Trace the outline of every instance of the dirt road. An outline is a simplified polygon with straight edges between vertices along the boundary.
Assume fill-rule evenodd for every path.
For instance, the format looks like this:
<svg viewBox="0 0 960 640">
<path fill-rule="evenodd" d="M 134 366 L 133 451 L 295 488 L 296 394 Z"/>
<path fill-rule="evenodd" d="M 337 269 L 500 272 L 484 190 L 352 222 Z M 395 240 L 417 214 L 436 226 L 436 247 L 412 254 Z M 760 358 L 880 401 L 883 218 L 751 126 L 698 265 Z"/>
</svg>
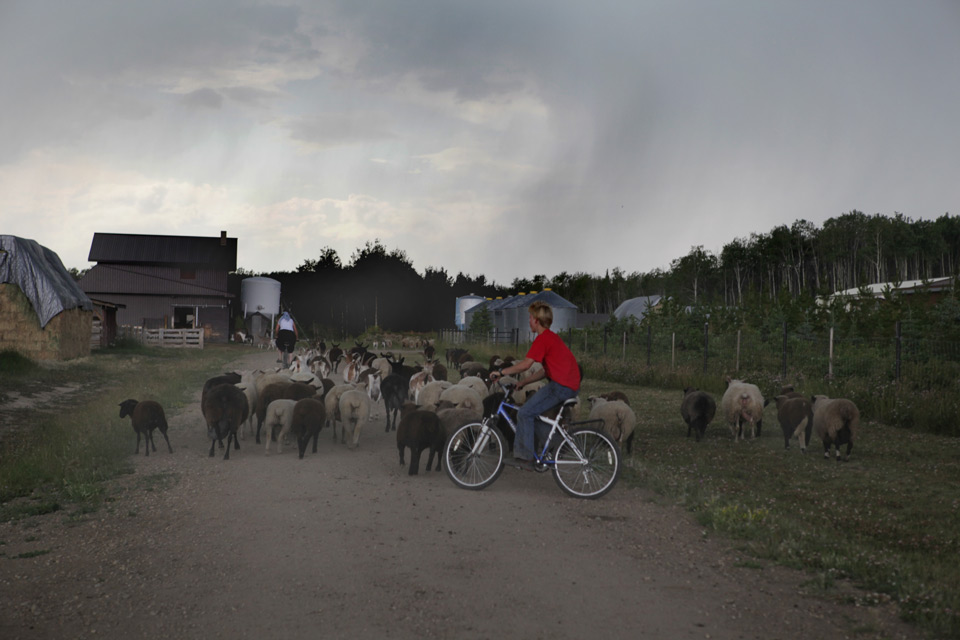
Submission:
<svg viewBox="0 0 960 640">
<path fill-rule="evenodd" d="M 330 432 L 321 432 L 319 452 L 299 460 L 294 446 L 268 455 L 248 436 L 228 462 L 207 456 L 209 445 L 199 408 L 198 401 L 170 418 L 173 455 L 161 443 L 157 453 L 136 459 L 137 474 L 123 480 L 121 498 L 78 520 L 55 514 L 0 526 L 0 637 L 7 640 L 49 638 L 552 638 L 760 638 L 921 638 L 919 633 L 897 621 L 888 610 L 859 607 L 801 595 L 805 575 L 775 567 L 757 568 L 722 541 L 705 536 L 686 512 L 652 503 L 647 492 L 621 484 L 599 501 L 567 498 L 549 476 L 508 468 L 494 485 L 479 493 L 457 489 L 443 473 L 430 472 L 411 477 L 399 466 L 394 433 L 384 434 L 382 405 L 374 422 L 365 426 L 357 451 L 332 442 Z M 239 369 L 272 366 L 276 354 L 258 351 L 236 364 Z"/>
</svg>

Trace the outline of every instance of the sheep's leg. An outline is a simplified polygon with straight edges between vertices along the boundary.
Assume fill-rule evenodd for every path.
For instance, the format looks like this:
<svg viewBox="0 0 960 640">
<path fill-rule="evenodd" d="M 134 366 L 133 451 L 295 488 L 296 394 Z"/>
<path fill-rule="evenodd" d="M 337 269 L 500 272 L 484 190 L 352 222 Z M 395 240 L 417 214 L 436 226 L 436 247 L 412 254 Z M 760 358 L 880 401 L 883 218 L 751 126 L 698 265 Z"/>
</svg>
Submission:
<svg viewBox="0 0 960 640">
<path fill-rule="evenodd" d="M 398 444 L 399 460 L 399 464 L 401 467 L 405 465 L 405 446 L 402 444 Z M 411 451 L 412 453 L 412 448 Z"/>
<path fill-rule="evenodd" d="M 225 449 L 225 453 L 223 459 L 224 460 L 229 460 L 231 438 L 236 439 L 236 432 L 232 432 L 227 434 L 227 441 Z"/>
<path fill-rule="evenodd" d="M 139 455 L 139 448 L 141 436 L 141 434 L 138 430 L 136 433 L 137 437 L 137 442 L 135 451 L 135 455 Z"/>
<path fill-rule="evenodd" d="M 849 457 L 852 450 L 853 445 L 853 441 L 849 440 L 847 443 L 846 451 L 843 460 L 845 462 L 849 460 Z"/>
<path fill-rule="evenodd" d="M 318 440 L 319 436 L 320 429 L 319 428 L 314 432 L 313 436 L 313 440 L 312 453 L 317 453 Z M 309 438 L 308 436 L 308 440 L 309 442 Z"/>
<path fill-rule="evenodd" d="M 153 438 L 153 431 L 152 429 L 147 431 L 147 435 L 150 444 L 154 453 L 157 451 Z"/>
<path fill-rule="evenodd" d="M 417 448 L 411 447 L 411 459 L 409 468 L 408 475 L 418 475 L 419 464 L 422 451 L 422 447 L 418 445 Z"/>
<path fill-rule="evenodd" d="M 808 419 L 804 418 L 799 424 L 795 430 L 793 434 L 797 437 L 801 452 L 805 453 L 806 448 L 806 444 L 805 437 L 806 427 Z"/>
<path fill-rule="evenodd" d="M 209 457 L 213 457 L 217 440 L 212 438 L 211 441 L 211 445 L 209 453 Z"/>
</svg>

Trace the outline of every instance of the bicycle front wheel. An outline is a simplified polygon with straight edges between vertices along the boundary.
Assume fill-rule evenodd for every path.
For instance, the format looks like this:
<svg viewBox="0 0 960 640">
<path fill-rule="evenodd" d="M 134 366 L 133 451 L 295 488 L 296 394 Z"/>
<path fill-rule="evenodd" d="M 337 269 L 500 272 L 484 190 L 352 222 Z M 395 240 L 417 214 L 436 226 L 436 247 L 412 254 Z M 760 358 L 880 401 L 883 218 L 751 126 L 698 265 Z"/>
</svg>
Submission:
<svg viewBox="0 0 960 640">
<path fill-rule="evenodd" d="M 621 468 L 621 456 L 619 448 L 614 440 L 602 432 L 587 427 L 569 432 L 570 441 L 565 440 L 557 447 L 554 470 L 554 478 L 560 488 L 573 497 L 593 499 L 600 497 L 610 491 L 619 479 Z"/>
<path fill-rule="evenodd" d="M 472 423 L 460 427 L 449 439 L 444 449 L 446 473 L 456 485 L 464 489 L 479 490 L 491 485 L 499 476 L 503 469 L 503 460 L 505 449 L 503 438 L 496 428 L 478 423 Z"/>
</svg>

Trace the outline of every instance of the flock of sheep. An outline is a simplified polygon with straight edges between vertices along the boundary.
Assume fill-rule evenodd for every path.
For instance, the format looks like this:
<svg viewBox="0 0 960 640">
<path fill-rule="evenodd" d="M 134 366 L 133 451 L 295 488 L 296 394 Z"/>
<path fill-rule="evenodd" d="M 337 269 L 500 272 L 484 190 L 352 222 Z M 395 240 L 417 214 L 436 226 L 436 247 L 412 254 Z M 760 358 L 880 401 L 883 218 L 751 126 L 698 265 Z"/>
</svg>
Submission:
<svg viewBox="0 0 960 640">
<path fill-rule="evenodd" d="M 430 471 L 435 457 L 438 471 L 445 441 L 456 429 L 494 413 L 509 388 L 523 378 L 502 377 L 495 383 L 488 382 L 489 372 L 509 365 L 514 358 L 494 356 L 486 363 L 477 362 L 465 349 L 447 349 L 445 366 L 437 358 L 432 343 L 424 345 L 422 363 L 413 367 L 391 353 L 376 354 L 358 341 L 349 351 L 321 342 L 309 349 L 301 349 L 289 368 L 224 373 L 205 381 L 200 402 L 211 444 L 209 454 L 212 458 L 217 445 L 225 449 L 223 459 L 229 459 L 231 445 L 239 450 L 239 440 L 252 433 L 268 454 L 273 441 L 279 454 L 287 437 L 296 442 L 302 459 L 312 439 L 312 453 L 316 453 L 320 430 L 328 427 L 341 444 L 357 448 L 363 426 L 374 418 L 381 401 L 385 411 L 385 432 L 396 431 L 400 465 L 405 465 L 405 449 L 410 449 L 409 474 L 417 474 L 422 451 L 429 451 L 426 469 Z M 812 431 L 822 439 L 827 458 L 833 445 L 839 461 L 841 444 L 847 446 L 843 460 L 848 459 L 859 423 L 859 413 L 852 401 L 815 396 L 809 399 L 786 387 L 775 399 L 786 448 L 795 436 L 804 452 Z M 721 416 L 728 422 L 735 440 L 745 438 L 748 426 L 754 437 L 759 436 L 765 402 L 757 386 L 738 380 L 730 380 L 720 403 Z M 637 419 L 625 394 L 617 391 L 590 397 L 589 421 L 602 429 L 630 453 Z M 152 433 L 160 430 L 172 454 L 163 408 L 156 402 L 129 399 L 121 403 L 120 418 L 129 416 L 137 438 L 137 454 L 141 435 L 145 441 L 146 455 L 155 450 Z M 714 398 L 701 390 L 686 389 L 680 413 L 698 442 L 718 409 Z M 543 380 L 526 385 L 513 395 L 514 404 L 521 405 L 543 384 Z M 447 380 L 448 367 L 460 373 L 457 384 Z M 511 446 L 514 432 L 503 424 L 501 429 Z M 522 374 L 525 378 L 537 372 L 537 364 Z M 343 379 L 338 383 L 331 379 L 334 373 Z"/>
<path fill-rule="evenodd" d="M 831 449 L 835 446 L 837 460 L 848 461 L 859 426 L 859 411 L 852 401 L 840 398 L 834 399 L 819 394 L 809 398 L 786 386 L 775 399 L 779 424 L 783 433 L 785 448 L 789 449 L 791 439 L 796 437 L 803 453 L 813 433 L 822 440 L 825 457 L 829 458 Z M 753 438 L 760 435 L 764 408 L 767 404 L 756 385 L 728 378 L 727 387 L 720 401 L 720 413 L 729 425 L 734 439 L 745 439 L 748 426 Z M 707 426 L 714 418 L 717 408 L 714 398 L 705 392 L 687 388 L 681 404 L 681 414 L 688 427 L 687 437 L 693 432 L 697 441 L 701 439 Z M 841 458 L 841 448 L 845 444 L 846 450 Z"/>
</svg>

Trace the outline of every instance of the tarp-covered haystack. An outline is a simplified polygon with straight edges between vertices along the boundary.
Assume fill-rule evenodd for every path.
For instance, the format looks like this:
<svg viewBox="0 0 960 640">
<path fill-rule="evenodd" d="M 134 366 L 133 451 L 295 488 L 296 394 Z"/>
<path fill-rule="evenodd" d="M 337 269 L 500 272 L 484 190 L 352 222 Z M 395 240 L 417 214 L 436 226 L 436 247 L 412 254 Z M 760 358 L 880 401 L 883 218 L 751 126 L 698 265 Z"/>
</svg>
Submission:
<svg viewBox="0 0 960 640">
<path fill-rule="evenodd" d="M 89 354 L 93 303 L 74 281 L 56 253 L 33 240 L 10 235 L 0 235 L 0 349 L 13 349 L 31 358 L 43 360 L 73 358 Z"/>
</svg>

